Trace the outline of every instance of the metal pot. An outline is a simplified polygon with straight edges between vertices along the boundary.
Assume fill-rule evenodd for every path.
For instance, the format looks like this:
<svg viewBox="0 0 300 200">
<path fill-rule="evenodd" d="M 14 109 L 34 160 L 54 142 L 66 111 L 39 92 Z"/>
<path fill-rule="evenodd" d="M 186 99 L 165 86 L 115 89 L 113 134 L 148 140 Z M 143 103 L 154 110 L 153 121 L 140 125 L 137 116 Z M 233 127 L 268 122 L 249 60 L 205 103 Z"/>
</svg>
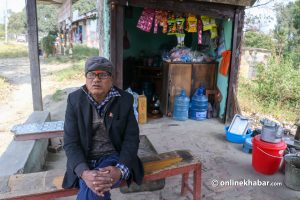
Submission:
<svg viewBox="0 0 300 200">
<path fill-rule="evenodd" d="M 283 135 L 284 132 L 283 131 L 284 129 L 278 124 L 273 121 L 270 120 L 265 118 L 259 122 L 263 125 L 262 127 L 261 140 L 272 143 L 277 143 L 281 142 Z"/>
<path fill-rule="evenodd" d="M 294 190 L 300 191 L 300 155 L 299 153 L 297 154 L 289 154 L 285 155 L 285 175 L 284 182 L 286 186 Z"/>
</svg>

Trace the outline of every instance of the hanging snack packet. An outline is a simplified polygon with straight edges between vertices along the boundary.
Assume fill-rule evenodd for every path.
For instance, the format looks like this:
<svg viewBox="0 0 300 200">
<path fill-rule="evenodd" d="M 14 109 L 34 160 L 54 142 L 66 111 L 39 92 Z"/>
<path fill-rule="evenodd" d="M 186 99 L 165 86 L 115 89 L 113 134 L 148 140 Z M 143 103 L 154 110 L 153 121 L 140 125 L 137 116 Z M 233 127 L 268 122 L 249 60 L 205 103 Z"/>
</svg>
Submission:
<svg viewBox="0 0 300 200">
<path fill-rule="evenodd" d="M 173 14 L 171 14 L 168 19 L 168 35 L 172 35 L 176 34 L 177 27 L 176 26 L 176 22 L 175 18 Z"/>
<path fill-rule="evenodd" d="M 217 26 L 213 26 L 211 30 L 211 39 L 214 39 L 218 37 L 218 35 Z"/>
<path fill-rule="evenodd" d="M 203 31 L 205 31 L 210 30 L 211 34 L 211 39 L 213 39 L 217 37 L 218 37 L 217 29 L 217 25 L 216 24 L 215 19 L 205 16 L 201 16 L 201 17 L 203 24 Z"/>
<path fill-rule="evenodd" d="M 185 36 L 184 29 L 184 25 L 185 19 L 181 17 L 177 17 L 179 18 L 176 18 L 176 35 L 179 36 Z"/>
<path fill-rule="evenodd" d="M 201 18 L 199 18 L 198 23 L 198 44 L 202 44 L 202 36 L 203 24 Z"/>
<path fill-rule="evenodd" d="M 201 16 L 201 18 L 203 25 L 203 31 L 211 30 L 215 25 L 216 27 L 215 19 L 211 18 L 207 16 Z"/>
<path fill-rule="evenodd" d="M 152 26 L 155 13 L 155 9 L 145 8 L 142 13 L 140 17 L 138 22 L 137 27 L 138 28 L 146 32 L 150 32 Z"/>
<path fill-rule="evenodd" d="M 166 11 L 161 11 L 161 19 L 159 23 L 160 26 L 164 28 L 163 29 L 162 32 L 165 33 L 169 32 L 168 31 L 168 12 Z"/>
<path fill-rule="evenodd" d="M 206 16 L 201 16 L 201 18 L 203 26 L 203 31 L 211 30 L 210 29 L 210 18 Z"/>
<path fill-rule="evenodd" d="M 197 20 L 196 16 L 192 15 L 189 15 L 187 19 L 186 27 L 186 31 L 189 32 L 197 32 Z"/>
</svg>

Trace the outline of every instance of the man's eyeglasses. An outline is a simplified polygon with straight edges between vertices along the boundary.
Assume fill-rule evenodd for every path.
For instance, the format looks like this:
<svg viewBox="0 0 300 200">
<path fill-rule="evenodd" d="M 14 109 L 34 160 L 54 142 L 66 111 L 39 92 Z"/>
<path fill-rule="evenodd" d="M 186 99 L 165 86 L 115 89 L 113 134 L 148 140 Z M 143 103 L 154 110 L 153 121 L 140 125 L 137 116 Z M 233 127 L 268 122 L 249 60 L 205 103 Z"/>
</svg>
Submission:
<svg viewBox="0 0 300 200">
<path fill-rule="evenodd" d="M 108 73 L 99 73 L 89 72 L 86 74 L 86 78 L 89 79 L 95 79 L 97 77 L 102 80 L 109 78 L 111 75 Z"/>
</svg>

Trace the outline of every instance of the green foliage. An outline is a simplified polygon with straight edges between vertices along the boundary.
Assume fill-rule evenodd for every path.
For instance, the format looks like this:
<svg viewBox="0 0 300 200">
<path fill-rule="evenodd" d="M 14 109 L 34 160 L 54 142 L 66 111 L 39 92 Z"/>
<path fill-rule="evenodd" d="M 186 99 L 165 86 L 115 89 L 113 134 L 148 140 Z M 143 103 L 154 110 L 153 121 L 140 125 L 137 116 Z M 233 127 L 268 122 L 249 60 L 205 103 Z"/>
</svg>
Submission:
<svg viewBox="0 0 300 200">
<path fill-rule="evenodd" d="M 52 31 L 57 32 L 58 11 L 60 9 L 54 5 L 37 4 L 37 9 L 38 27 L 39 35 L 44 36 L 48 34 L 48 32 Z M 27 33 L 27 28 L 26 13 L 24 9 L 20 12 L 16 13 L 12 13 L 9 19 L 8 27 L 9 33 L 19 34 L 23 34 Z"/>
<path fill-rule="evenodd" d="M 27 25 L 25 11 L 23 10 L 22 12 L 12 13 L 13 14 L 9 17 L 8 28 L 9 33 L 20 34 L 25 34 L 27 31 Z"/>
<path fill-rule="evenodd" d="M 246 13 L 244 25 L 244 28 L 245 32 L 251 31 L 254 32 L 260 32 L 264 28 L 266 24 L 270 23 L 273 19 L 273 17 L 265 15 L 264 13 L 258 14 L 256 13 L 255 15 L 250 13 Z"/>
<path fill-rule="evenodd" d="M 43 51 L 44 51 L 45 54 L 46 52 L 46 57 L 51 54 L 53 54 L 54 46 L 53 48 L 55 40 L 55 36 L 49 34 L 49 35 L 42 38 L 41 43 L 42 47 L 41 45 Z"/>
<path fill-rule="evenodd" d="M 277 55 L 285 57 L 285 59 L 291 59 L 294 67 L 296 70 L 300 65 L 300 33 L 300 27 L 298 26 L 300 23 L 300 2 L 299 0 L 295 2 L 291 2 L 285 6 L 281 4 L 276 6 L 277 24 L 274 31 L 274 36 L 277 42 L 275 43 L 277 44 L 276 49 Z"/>
<path fill-rule="evenodd" d="M 62 81 L 76 79 L 82 78 L 84 75 L 84 65 L 87 58 L 91 56 L 95 56 L 99 54 L 99 53 L 98 49 L 85 46 L 81 45 L 75 45 L 73 49 L 73 53 L 72 57 L 68 56 L 62 56 L 47 58 L 46 57 L 45 62 L 50 63 L 65 63 L 70 62 L 72 63 L 72 67 L 61 70 L 53 74 L 56 80 L 58 81 Z"/>
<path fill-rule="evenodd" d="M 297 109 L 300 109 L 300 73 L 294 69 L 293 64 L 290 59 L 279 60 L 279 61 L 273 58 L 269 61 L 268 67 L 264 67 L 263 65 L 257 65 L 258 74 L 256 82 L 257 87 L 255 87 L 255 91 L 260 97 L 262 99 L 269 103 L 266 104 L 281 105 L 286 104 Z"/>
<path fill-rule="evenodd" d="M 79 60 L 86 59 L 91 56 L 95 56 L 99 55 L 99 50 L 96 48 L 92 48 L 88 47 L 85 45 L 76 45 L 75 47 L 74 45 L 73 52 L 73 59 Z"/>
<path fill-rule="evenodd" d="M 27 46 L 23 44 L 11 43 L 5 44 L 7 43 L 0 43 L 0 58 L 9 58 L 24 57 L 28 56 L 28 48 Z"/>
<path fill-rule="evenodd" d="M 57 81 L 61 81 L 79 79 L 84 76 L 84 62 L 83 60 L 81 61 L 73 64 L 71 68 L 67 68 L 54 73 L 55 78 Z"/>
<path fill-rule="evenodd" d="M 45 63 L 63 63 L 70 62 L 85 61 L 88 57 L 92 56 L 96 56 L 99 55 L 99 50 L 95 48 L 91 48 L 86 46 L 87 45 L 74 45 L 72 52 L 73 52 L 71 57 L 71 55 L 59 56 L 51 57 L 44 59 Z"/>
<path fill-rule="evenodd" d="M 300 108 L 300 75 L 299 71 L 295 70 L 292 63 L 294 63 L 290 59 L 278 60 L 271 58 L 268 67 L 265 67 L 261 65 L 257 65 L 257 80 L 255 80 L 255 84 L 254 91 L 258 96 L 261 101 L 264 101 L 264 106 L 287 106 L 294 109 L 299 110 Z"/>
<path fill-rule="evenodd" d="M 272 50 L 276 47 L 275 46 L 274 41 L 273 41 L 271 36 L 265 34 L 260 32 L 248 31 L 250 32 L 245 32 L 244 41 L 246 47 L 262 48 Z"/>
<path fill-rule="evenodd" d="M 63 91 L 59 89 L 58 88 L 52 96 L 52 100 L 54 100 L 56 102 L 63 100 L 62 94 L 63 96 Z"/>
<path fill-rule="evenodd" d="M 243 104 L 249 107 L 249 109 L 254 109 L 254 112 L 260 112 L 271 115 L 281 120 L 288 121 L 294 121 L 298 114 L 300 110 L 300 72 L 294 69 L 294 68 L 290 59 L 279 60 L 275 58 L 271 58 L 268 63 L 268 66 L 261 65 L 257 65 L 257 78 L 253 81 L 240 78 L 239 85 L 239 95 L 243 100 Z"/>
<path fill-rule="evenodd" d="M 72 9 L 73 11 L 77 10 L 79 11 L 79 15 L 83 14 L 90 11 L 94 9 L 96 9 L 96 0 L 78 0 L 77 2 L 73 4 Z"/>
<path fill-rule="evenodd" d="M 73 60 L 73 59 L 66 55 L 67 56 L 63 56 L 62 55 L 58 56 L 54 56 L 46 58 L 42 61 L 44 61 L 44 63 L 49 64 L 58 64 L 72 62 Z"/>
<path fill-rule="evenodd" d="M 57 6 L 53 5 L 38 4 L 37 7 L 38 24 L 39 34 L 41 36 L 45 36 L 50 32 L 57 32 L 58 14 L 58 10 L 59 10 Z"/>
<path fill-rule="evenodd" d="M 299 0 L 297 1 L 296 1 L 292 9 L 293 20 L 293 24 L 295 28 L 298 32 L 300 35 L 300 0 Z"/>
</svg>

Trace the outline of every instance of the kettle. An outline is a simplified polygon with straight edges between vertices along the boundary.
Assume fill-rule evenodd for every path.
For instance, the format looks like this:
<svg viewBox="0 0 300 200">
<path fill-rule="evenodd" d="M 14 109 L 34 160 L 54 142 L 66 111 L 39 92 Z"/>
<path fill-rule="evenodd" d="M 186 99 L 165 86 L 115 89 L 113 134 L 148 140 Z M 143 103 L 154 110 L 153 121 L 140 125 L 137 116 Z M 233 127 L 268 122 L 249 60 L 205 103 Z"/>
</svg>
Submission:
<svg viewBox="0 0 300 200">
<path fill-rule="evenodd" d="M 261 136 L 261 140 L 272 143 L 277 143 L 281 142 L 283 136 L 284 130 L 279 124 L 266 118 L 262 119 L 264 120 L 260 120 L 260 122 L 263 126 L 262 127 Z"/>
</svg>

